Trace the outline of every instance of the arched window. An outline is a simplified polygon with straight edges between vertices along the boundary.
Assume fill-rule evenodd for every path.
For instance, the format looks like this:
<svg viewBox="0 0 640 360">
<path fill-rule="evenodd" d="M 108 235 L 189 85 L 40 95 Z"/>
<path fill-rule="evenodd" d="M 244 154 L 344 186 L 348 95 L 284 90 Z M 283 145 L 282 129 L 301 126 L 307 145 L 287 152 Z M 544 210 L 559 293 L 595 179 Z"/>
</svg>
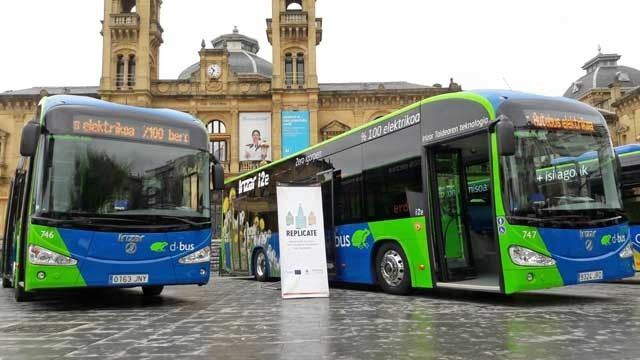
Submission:
<svg viewBox="0 0 640 360">
<path fill-rule="evenodd" d="M 135 13 L 136 11 L 136 1 L 134 0 L 122 0 L 122 13 Z"/>
<path fill-rule="evenodd" d="M 293 61 L 292 56 L 290 53 L 286 53 L 288 54 L 285 54 L 285 84 L 289 86 L 292 85 L 293 81 Z"/>
<path fill-rule="evenodd" d="M 125 69 L 124 59 L 122 55 L 118 55 L 117 57 L 116 66 L 116 87 L 120 89 L 123 85 L 124 81 L 124 67 Z"/>
<path fill-rule="evenodd" d="M 218 120 L 212 120 L 214 121 L 210 121 L 207 125 L 207 128 L 210 134 L 221 134 L 226 133 L 226 127 L 224 123 L 222 121 Z"/>
<path fill-rule="evenodd" d="M 286 3 L 286 11 L 302 11 L 303 9 L 302 4 L 302 0 L 287 0 Z"/>
<path fill-rule="evenodd" d="M 127 86 L 131 87 L 135 86 L 135 84 L 136 60 L 135 55 L 129 55 L 128 62 L 128 71 L 127 82 Z"/>
<path fill-rule="evenodd" d="M 304 76 L 305 78 L 304 70 L 305 72 L 304 65 L 304 56 L 301 52 L 297 54 L 296 63 L 296 72 L 297 84 L 299 85 L 303 85 L 304 83 Z"/>
<path fill-rule="evenodd" d="M 224 137 L 211 137 L 210 139 L 209 150 L 219 161 L 224 162 L 228 162 L 228 138 Z M 218 135 L 226 133 L 226 127 L 223 121 L 218 120 L 214 120 L 207 123 L 207 129 L 210 135 Z"/>
</svg>

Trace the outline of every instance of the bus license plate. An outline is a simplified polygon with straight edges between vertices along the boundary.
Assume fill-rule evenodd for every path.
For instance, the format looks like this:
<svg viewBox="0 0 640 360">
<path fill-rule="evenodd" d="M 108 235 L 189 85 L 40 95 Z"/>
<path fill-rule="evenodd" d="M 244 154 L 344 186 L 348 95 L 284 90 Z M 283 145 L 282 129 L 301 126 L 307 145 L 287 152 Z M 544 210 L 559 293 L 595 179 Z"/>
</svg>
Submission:
<svg viewBox="0 0 640 360">
<path fill-rule="evenodd" d="M 148 283 L 148 274 L 122 274 L 118 275 L 110 275 L 110 284 L 144 284 Z"/>
<path fill-rule="evenodd" d="M 593 281 L 598 280 L 602 280 L 603 278 L 603 272 L 604 271 L 600 270 L 599 271 L 583 272 L 579 273 L 579 282 Z"/>
</svg>

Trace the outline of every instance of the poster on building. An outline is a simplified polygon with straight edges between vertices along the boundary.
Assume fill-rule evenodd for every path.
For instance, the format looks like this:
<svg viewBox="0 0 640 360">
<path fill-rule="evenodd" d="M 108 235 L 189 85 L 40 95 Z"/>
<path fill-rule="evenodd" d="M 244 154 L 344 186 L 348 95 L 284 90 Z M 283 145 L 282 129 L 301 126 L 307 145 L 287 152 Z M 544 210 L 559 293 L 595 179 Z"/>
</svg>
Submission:
<svg viewBox="0 0 640 360">
<path fill-rule="evenodd" d="M 240 161 L 271 161 L 272 157 L 271 153 L 272 149 L 271 136 L 271 113 L 266 113 L 253 112 L 249 113 L 239 113 L 239 147 Z"/>
<path fill-rule="evenodd" d="M 281 282 L 281 289 L 282 297 L 286 299 L 293 298 L 328 297 L 329 293 L 324 231 L 321 186 L 307 186 L 303 187 L 291 186 L 277 186 L 277 200 L 279 235 Z"/>
<path fill-rule="evenodd" d="M 284 157 L 306 148 L 309 146 L 310 127 L 309 112 L 307 111 L 282 111 L 282 157 Z"/>
</svg>

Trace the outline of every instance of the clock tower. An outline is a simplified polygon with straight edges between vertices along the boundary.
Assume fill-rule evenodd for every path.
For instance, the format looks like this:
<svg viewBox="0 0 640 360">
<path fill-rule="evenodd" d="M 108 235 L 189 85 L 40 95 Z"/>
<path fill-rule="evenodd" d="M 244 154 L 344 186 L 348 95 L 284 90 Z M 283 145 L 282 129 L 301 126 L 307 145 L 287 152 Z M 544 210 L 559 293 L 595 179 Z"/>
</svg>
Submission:
<svg viewBox="0 0 640 360">
<path fill-rule="evenodd" d="M 162 34 L 163 30 L 159 22 L 159 16 L 162 0 L 104 0 L 104 18 L 102 22 L 103 49 L 102 70 L 99 93 L 103 99 L 132 105 L 151 106 L 151 82 L 158 79 L 159 67 L 159 50 L 162 43 Z"/>
</svg>

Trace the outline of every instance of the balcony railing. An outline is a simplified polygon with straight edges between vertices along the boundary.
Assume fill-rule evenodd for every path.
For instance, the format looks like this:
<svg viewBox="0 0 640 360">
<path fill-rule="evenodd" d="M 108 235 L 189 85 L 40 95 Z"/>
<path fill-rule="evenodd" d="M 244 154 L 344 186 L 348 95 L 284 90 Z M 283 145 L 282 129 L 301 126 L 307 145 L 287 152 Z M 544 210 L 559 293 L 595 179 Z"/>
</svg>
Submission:
<svg viewBox="0 0 640 360">
<path fill-rule="evenodd" d="M 111 15 L 111 28 L 137 28 L 139 25 L 139 15 L 135 13 L 128 13 L 126 14 L 115 14 Z"/>
<path fill-rule="evenodd" d="M 285 12 L 280 14 L 280 21 L 281 25 L 306 25 L 308 16 L 306 12 Z"/>
<path fill-rule="evenodd" d="M 127 87 L 131 88 L 135 86 L 135 75 L 130 74 L 126 77 L 122 74 L 118 74 L 120 75 L 116 75 L 116 79 L 115 84 L 116 88 L 120 89 L 126 86 Z"/>
<path fill-rule="evenodd" d="M 244 172 L 256 169 L 261 166 L 261 161 L 241 161 L 239 165 L 239 170 L 240 172 Z"/>
</svg>

